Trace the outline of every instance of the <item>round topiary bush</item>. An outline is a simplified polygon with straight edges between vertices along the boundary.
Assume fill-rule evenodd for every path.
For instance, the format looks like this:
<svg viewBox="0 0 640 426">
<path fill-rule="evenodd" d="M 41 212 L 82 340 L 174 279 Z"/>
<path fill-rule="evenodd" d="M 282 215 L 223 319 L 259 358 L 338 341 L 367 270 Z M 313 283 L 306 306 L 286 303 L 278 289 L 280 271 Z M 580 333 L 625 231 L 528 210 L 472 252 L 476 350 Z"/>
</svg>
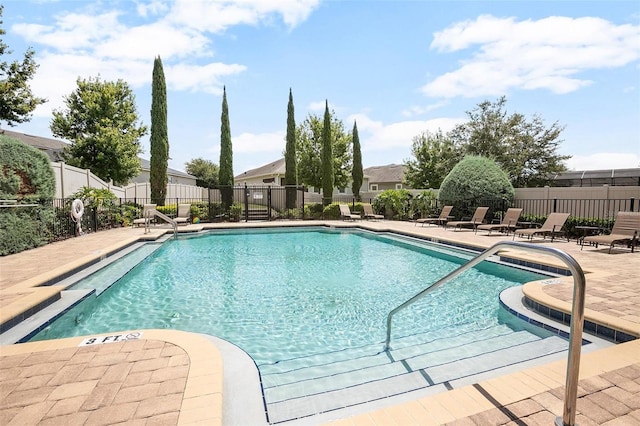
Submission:
<svg viewBox="0 0 640 426">
<path fill-rule="evenodd" d="M 499 201 L 512 202 L 515 195 L 515 191 L 506 173 L 491 159 L 479 156 L 467 156 L 454 167 L 442 182 L 439 192 L 438 197 L 442 204 L 448 204 L 453 205 L 456 216 L 469 216 L 478 205 Z"/>
<path fill-rule="evenodd" d="M 31 248 L 46 244 L 49 240 L 52 219 L 54 214 L 51 202 L 55 194 L 55 176 L 50 164 L 49 158 L 42 152 L 19 141 L 0 134 L 0 199 L 14 201 L 16 205 L 23 204 L 38 204 L 38 206 L 8 207 L 0 209 L 0 255 L 15 253 Z"/>
</svg>

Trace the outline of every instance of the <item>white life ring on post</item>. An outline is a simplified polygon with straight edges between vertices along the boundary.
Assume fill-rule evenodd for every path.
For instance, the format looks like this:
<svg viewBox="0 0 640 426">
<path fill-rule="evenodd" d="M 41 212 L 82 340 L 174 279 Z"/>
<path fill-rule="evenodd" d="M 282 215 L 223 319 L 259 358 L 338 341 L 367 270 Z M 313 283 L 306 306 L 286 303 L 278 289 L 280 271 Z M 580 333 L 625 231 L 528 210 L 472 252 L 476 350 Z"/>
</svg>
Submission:
<svg viewBox="0 0 640 426">
<path fill-rule="evenodd" d="M 76 235 L 79 236 L 83 234 L 81 227 L 81 220 L 84 210 L 84 205 L 81 199 L 74 199 L 72 203 L 70 212 L 73 220 L 76 224 Z"/>
<path fill-rule="evenodd" d="M 84 206 L 83 202 L 79 199 L 74 199 L 71 206 L 71 213 L 72 217 L 76 220 L 78 220 L 82 217 L 84 210 Z"/>
</svg>

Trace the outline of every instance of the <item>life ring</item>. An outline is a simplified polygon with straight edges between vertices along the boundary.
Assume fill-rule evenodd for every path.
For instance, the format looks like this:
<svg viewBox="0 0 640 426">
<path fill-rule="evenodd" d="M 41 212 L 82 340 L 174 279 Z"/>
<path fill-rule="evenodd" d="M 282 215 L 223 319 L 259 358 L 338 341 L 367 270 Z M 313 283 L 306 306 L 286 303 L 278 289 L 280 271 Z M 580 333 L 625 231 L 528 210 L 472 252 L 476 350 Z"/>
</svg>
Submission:
<svg viewBox="0 0 640 426">
<path fill-rule="evenodd" d="M 84 205 L 81 199 L 74 199 L 71 206 L 71 214 L 72 216 L 75 220 L 79 220 L 82 216 L 84 211 Z"/>
</svg>

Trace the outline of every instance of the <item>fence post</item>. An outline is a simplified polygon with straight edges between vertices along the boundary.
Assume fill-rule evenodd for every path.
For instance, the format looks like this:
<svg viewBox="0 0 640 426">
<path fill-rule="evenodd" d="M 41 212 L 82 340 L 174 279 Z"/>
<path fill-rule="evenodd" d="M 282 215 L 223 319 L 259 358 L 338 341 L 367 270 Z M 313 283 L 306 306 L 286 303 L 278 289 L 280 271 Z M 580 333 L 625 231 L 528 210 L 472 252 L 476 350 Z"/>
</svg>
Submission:
<svg viewBox="0 0 640 426">
<path fill-rule="evenodd" d="M 304 192 L 305 194 L 304 187 L 299 187 L 298 190 L 300 190 L 302 194 L 302 209 L 301 213 L 303 221 L 305 218 L 304 213 L 305 209 L 304 206 L 305 208 Z"/>
<path fill-rule="evenodd" d="M 249 210 L 248 212 L 249 206 L 249 191 L 246 183 L 245 182 L 244 191 L 244 195 L 245 215 L 245 221 L 248 222 L 249 214 Z"/>
<path fill-rule="evenodd" d="M 210 186 L 207 190 L 207 198 L 208 214 L 208 218 L 209 222 L 213 222 L 212 217 L 211 195 L 211 190 Z"/>
<path fill-rule="evenodd" d="M 633 212 L 634 210 L 635 199 L 636 198 L 632 197 L 630 199 L 630 211 Z"/>
<path fill-rule="evenodd" d="M 553 212 L 557 212 L 557 198 L 554 198 L 553 201 Z"/>
<path fill-rule="evenodd" d="M 272 218 L 271 214 L 272 198 L 271 199 L 272 195 L 271 186 L 268 186 L 267 189 L 267 201 L 268 215 L 268 219 L 270 222 Z"/>
</svg>

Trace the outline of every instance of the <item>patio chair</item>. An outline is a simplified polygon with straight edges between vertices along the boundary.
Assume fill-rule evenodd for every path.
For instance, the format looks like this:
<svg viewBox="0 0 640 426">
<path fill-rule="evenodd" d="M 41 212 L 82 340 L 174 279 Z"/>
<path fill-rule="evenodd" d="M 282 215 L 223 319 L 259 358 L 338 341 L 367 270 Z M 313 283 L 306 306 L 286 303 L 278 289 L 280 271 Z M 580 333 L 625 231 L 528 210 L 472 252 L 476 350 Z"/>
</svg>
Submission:
<svg viewBox="0 0 640 426">
<path fill-rule="evenodd" d="M 489 235 L 493 230 L 497 230 L 501 232 L 507 231 L 506 232 L 508 236 L 510 229 L 515 231 L 518 220 L 522 212 L 523 208 L 508 208 L 502 220 L 499 224 L 481 224 L 476 227 L 476 234 L 478 230 L 487 230 Z"/>
<path fill-rule="evenodd" d="M 454 231 L 458 229 L 462 229 L 462 227 L 471 227 L 475 229 L 476 227 L 484 222 L 484 219 L 488 211 L 489 207 L 477 207 L 471 220 L 465 221 L 454 221 L 445 223 L 445 228 L 452 227 L 454 228 Z"/>
<path fill-rule="evenodd" d="M 188 223 L 190 218 L 190 214 L 191 204 L 178 204 L 177 216 L 173 219 L 178 225 L 181 224 L 186 224 Z"/>
<path fill-rule="evenodd" d="M 553 242 L 555 235 L 565 234 L 564 226 L 569 216 L 569 213 L 551 213 L 547 218 L 540 228 L 527 228 L 515 229 L 513 239 L 515 239 L 516 234 L 522 237 L 526 236 L 529 240 L 533 238 L 533 235 L 542 234 L 545 239 L 547 235 L 551 235 L 551 241 Z M 567 241 L 569 241 L 569 237 L 567 235 Z"/>
<path fill-rule="evenodd" d="M 612 229 L 610 235 L 600 235 L 584 237 L 581 246 L 581 251 L 585 242 L 595 244 L 596 249 L 599 243 L 609 245 L 609 254 L 616 243 L 625 243 L 631 247 L 631 251 L 633 254 L 635 245 L 638 244 L 638 235 L 640 232 L 640 212 L 626 212 L 620 211 L 617 215 Z"/>
<path fill-rule="evenodd" d="M 384 215 L 375 214 L 371 205 L 372 204 L 363 204 L 364 216 L 365 219 L 370 219 L 375 220 L 384 219 Z"/>
<path fill-rule="evenodd" d="M 339 204 L 340 211 L 341 217 L 344 220 L 354 220 L 358 219 L 359 220 L 361 219 L 360 215 L 356 214 L 352 214 L 347 204 Z"/>
<path fill-rule="evenodd" d="M 139 226 L 148 224 L 153 216 L 152 212 L 156 210 L 157 204 L 144 204 L 143 208 L 142 217 L 137 219 L 133 219 L 132 226 L 137 225 Z"/>
<path fill-rule="evenodd" d="M 425 223 L 431 224 L 433 223 L 437 225 L 443 225 L 446 223 L 453 208 L 454 207 L 449 205 L 443 207 L 439 216 L 437 217 L 433 217 L 423 218 L 417 219 L 414 225 L 415 226 L 419 223 L 421 223 L 423 227 Z"/>
</svg>

